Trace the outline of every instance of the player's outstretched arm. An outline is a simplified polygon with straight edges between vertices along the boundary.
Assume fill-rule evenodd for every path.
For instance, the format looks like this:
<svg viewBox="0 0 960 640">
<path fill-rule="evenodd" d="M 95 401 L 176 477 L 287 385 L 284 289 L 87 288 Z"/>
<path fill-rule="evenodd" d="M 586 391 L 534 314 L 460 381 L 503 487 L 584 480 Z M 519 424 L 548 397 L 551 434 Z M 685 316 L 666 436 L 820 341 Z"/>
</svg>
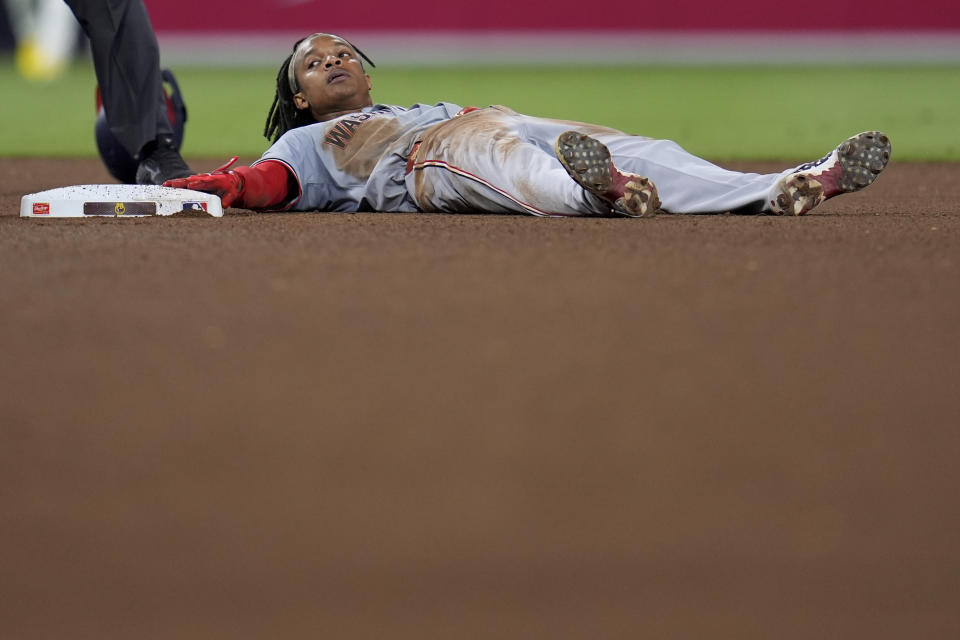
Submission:
<svg viewBox="0 0 960 640">
<path fill-rule="evenodd" d="M 288 202 L 297 195 L 296 181 L 285 164 L 274 161 L 266 161 L 251 167 L 243 165 L 230 170 L 230 167 L 238 158 L 234 156 L 229 162 L 214 171 L 166 181 L 164 186 L 202 191 L 220 196 L 223 207 L 236 207 L 254 209 L 268 209 Z"/>
</svg>

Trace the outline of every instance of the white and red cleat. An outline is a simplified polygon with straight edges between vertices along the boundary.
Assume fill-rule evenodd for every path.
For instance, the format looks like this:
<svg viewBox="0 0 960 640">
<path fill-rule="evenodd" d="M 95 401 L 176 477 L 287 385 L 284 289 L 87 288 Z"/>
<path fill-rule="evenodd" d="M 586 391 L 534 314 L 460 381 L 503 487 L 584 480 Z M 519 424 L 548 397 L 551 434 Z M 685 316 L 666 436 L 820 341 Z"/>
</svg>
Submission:
<svg viewBox="0 0 960 640">
<path fill-rule="evenodd" d="M 891 144 L 888 136 L 878 131 L 869 131 L 850 137 L 825 157 L 815 162 L 801 165 L 778 182 L 769 201 L 770 211 L 777 215 L 803 215 L 826 200 L 840 194 L 857 191 L 871 184 L 886 166 L 890 158 Z"/>
<path fill-rule="evenodd" d="M 610 204 L 614 213 L 629 217 L 649 217 L 655 215 L 661 206 L 656 187 L 649 179 L 638 175 L 619 171 L 614 164 L 608 148 L 601 142 L 585 134 L 575 131 L 566 131 L 558 136 L 555 146 L 556 155 L 571 177 L 582 187 Z"/>
</svg>

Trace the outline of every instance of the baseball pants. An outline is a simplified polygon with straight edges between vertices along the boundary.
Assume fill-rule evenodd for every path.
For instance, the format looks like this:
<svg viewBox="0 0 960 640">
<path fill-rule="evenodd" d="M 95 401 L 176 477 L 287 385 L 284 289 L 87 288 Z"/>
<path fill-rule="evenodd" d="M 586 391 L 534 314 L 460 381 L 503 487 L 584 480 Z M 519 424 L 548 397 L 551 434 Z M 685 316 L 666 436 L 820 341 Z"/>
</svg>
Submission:
<svg viewBox="0 0 960 640">
<path fill-rule="evenodd" d="M 500 106 L 472 111 L 430 128 L 423 136 L 406 178 L 407 187 L 421 211 L 466 212 L 481 211 L 573 216 L 610 214 L 610 205 L 582 188 L 570 177 L 557 158 L 554 147 L 558 135 L 572 129 L 591 135 L 608 146 L 618 169 L 650 178 L 657 187 L 664 212 L 685 214 L 730 212 L 755 214 L 765 212 L 777 181 L 794 169 L 775 174 L 743 173 L 724 169 L 690 153 L 671 141 L 646 138 L 591 124 L 525 116 Z"/>
</svg>

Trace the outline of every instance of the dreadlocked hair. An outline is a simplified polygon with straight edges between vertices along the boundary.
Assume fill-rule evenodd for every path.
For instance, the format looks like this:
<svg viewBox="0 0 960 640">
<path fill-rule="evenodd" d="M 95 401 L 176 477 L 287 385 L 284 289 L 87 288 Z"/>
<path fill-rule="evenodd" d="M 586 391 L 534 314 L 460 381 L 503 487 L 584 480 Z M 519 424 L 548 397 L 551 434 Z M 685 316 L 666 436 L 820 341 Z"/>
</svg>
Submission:
<svg viewBox="0 0 960 640">
<path fill-rule="evenodd" d="M 264 136 L 273 143 L 289 130 L 316 122 L 316 121 L 309 109 L 298 109 L 293 102 L 293 93 L 288 80 L 289 66 L 292 62 L 293 54 L 292 52 L 283 62 L 278 72 L 276 80 L 276 92 L 265 123 Z M 295 43 L 293 52 L 307 38 L 303 38 Z"/>
<path fill-rule="evenodd" d="M 293 92 L 289 73 L 294 55 L 301 43 L 317 34 L 299 39 L 294 45 L 292 52 L 283 62 L 278 72 L 276 82 L 276 92 L 265 122 L 264 136 L 274 144 L 283 134 L 292 129 L 317 122 L 309 109 L 298 109 L 293 101 Z M 371 59 L 349 41 L 344 40 L 358 55 L 372 67 L 376 66 Z"/>
</svg>

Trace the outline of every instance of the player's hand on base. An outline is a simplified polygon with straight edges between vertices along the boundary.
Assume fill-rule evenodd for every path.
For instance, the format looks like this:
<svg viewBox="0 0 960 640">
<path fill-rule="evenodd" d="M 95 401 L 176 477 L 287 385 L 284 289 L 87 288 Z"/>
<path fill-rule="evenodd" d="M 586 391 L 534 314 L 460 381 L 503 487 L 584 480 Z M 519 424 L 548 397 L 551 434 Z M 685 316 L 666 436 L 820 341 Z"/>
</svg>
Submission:
<svg viewBox="0 0 960 640">
<path fill-rule="evenodd" d="M 244 178 L 238 173 L 228 169 L 239 159 L 235 156 L 226 164 L 211 172 L 192 175 L 185 178 L 172 179 L 164 182 L 163 186 L 201 191 L 218 195 L 224 208 L 229 207 L 236 202 L 241 201 L 244 190 Z"/>
</svg>

